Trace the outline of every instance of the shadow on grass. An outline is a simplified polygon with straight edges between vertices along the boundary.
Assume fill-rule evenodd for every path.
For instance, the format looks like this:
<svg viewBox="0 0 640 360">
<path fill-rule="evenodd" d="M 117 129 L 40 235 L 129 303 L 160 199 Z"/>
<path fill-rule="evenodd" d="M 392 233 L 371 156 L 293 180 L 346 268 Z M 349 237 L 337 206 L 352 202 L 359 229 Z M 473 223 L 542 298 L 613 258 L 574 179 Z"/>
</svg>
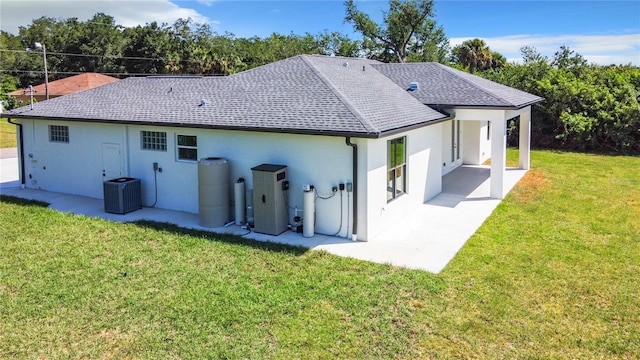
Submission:
<svg viewBox="0 0 640 360">
<path fill-rule="evenodd" d="M 200 230 L 184 228 L 170 223 L 147 220 L 138 220 L 130 223 L 138 226 L 177 235 L 204 238 L 210 241 L 222 242 L 247 246 L 264 251 L 286 253 L 298 256 L 302 255 L 310 249 L 300 246 L 296 246 L 271 242 L 248 239 L 244 238 L 240 235 L 217 233 Z"/>
<path fill-rule="evenodd" d="M 24 199 L 12 196 L 6 195 L 0 195 L 0 202 L 3 202 L 17 205 L 28 206 L 35 206 L 47 208 L 50 204 L 46 202 L 35 200 Z"/>
<path fill-rule="evenodd" d="M 182 236 L 188 236 L 202 238 L 212 241 L 222 242 L 247 246 L 265 251 L 292 254 L 298 256 L 302 255 L 310 249 L 301 246 L 297 246 L 265 241 L 260 241 L 243 238 L 242 235 L 217 233 L 208 231 L 184 228 L 174 224 L 149 220 L 138 220 L 130 223 L 137 226 Z M 22 206 L 34 206 L 46 208 L 51 204 L 42 201 L 25 199 L 7 195 L 0 195 L 0 202 Z"/>
</svg>

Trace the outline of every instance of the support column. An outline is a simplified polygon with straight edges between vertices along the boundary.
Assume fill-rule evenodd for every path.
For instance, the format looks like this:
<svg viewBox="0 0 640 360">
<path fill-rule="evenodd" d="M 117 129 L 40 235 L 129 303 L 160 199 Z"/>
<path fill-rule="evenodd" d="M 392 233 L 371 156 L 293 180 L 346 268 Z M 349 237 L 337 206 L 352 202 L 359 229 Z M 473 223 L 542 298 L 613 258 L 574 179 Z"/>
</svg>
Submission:
<svg viewBox="0 0 640 360">
<path fill-rule="evenodd" d="M 504 188 L 504 184 L 506 160 L 506 121 L 503 117 L 501 120 L 497 119 L 491 121 L 491 157 L 490 180 L 490 197 L 493 198 L 500 199 L 504 198 L 505 193 Z"/>
<path fill-rule="evenodd" d="M 519 134 L 519 167 L 525 170 L 529 170 L 530 166 L 530 158 L 531 124 L 531 108 L 530 106 L 520 115 L 519 126 L 520 127 Z"/>
</svg>

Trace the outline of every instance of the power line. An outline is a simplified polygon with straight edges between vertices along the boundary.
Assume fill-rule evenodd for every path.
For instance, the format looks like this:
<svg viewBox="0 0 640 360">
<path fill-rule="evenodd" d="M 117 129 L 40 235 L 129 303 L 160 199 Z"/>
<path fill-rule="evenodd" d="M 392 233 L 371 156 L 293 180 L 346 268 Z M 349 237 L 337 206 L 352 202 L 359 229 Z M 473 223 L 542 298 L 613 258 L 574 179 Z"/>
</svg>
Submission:
<svg viewBox="0 0 640 360">
<path fill-rule="evenodd" d="M 135 57 L 120 56 L 102 55 L 79 54 L 73 53 L 69 53 L 51 52 L 47 51 L 47 57 L 51 55 L 72 56 L 81 57 L 85 57 L 98 58 L 112 60 L 138 60 L 167 62 L 171 62 L 174 60 L 162 58 Z M 1 52 L 25 53 L 30 55 L 34 54 L 38 54 L 37 52 L 22 50 L 0 49 L 0 53 Z M 200 63 L 200 61 L 196 59 L 182 59 L 176 63 Z"/>
<path fill-rule="evenodd" d="M 181 74 L 159 73 L 133 73 L 111 72 L 98 72 L 99 74 L 113 76 L 125 76 L 129 77 L 140 76 L 184 76 L 191 76 L 195 75 L 205 77 L 216 77 L 227 76 L 220 74 Z M 45 71 L 41 71 L 21 70 L 14 69 L 12 70 L 0 70 L 1 73 L 28 73 L 41 74 Z M 58 71 L 49 71 L 48 74 L 73 75 L 84 74 L 88 72 Z"/>
<path fill-rule="evenodd" d="M 118 57 L 112 56 L 98 55 L 82 54 L 68 53 L 50 52 L 48 51 L 46 56 L 53 55 L 71 56 L 84 57 L 105 58 L 112 59 L 116 59 L 139 60 L 162 61 L 168 61 L 167 59 L 159 58 L 135 57 L 130 57 L 122 56 Z M 7 52 L 20 53 L 35 54 L 32 51 L 20 50 L 0 49 L 0 52 Z"/>
</svg>

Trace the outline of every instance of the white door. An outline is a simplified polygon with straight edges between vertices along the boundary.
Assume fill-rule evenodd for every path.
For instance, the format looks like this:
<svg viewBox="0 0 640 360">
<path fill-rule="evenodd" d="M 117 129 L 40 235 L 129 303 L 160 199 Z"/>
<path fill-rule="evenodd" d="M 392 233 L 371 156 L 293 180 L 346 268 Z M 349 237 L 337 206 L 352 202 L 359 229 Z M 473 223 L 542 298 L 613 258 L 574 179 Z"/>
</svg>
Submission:
<svg viewBox="0 0 640 360">
<path fill-rule="evenodd" d="M 452 120 L 450 126 L 444 130 L 443 149 L 443 176 L 461 165 L 462 165 L 462 146 L 461 141 L 462 139 L 461 135 L 462 129 L 460 120 Z"/>
<path fill-rule="evenodd" d="M 102 175 L 104 178 L 104 180 L 108 180 L 122 176 L 122 167 L 121 146 L 120 144 L 112 143 L 102 143 Z"/>
</svg>

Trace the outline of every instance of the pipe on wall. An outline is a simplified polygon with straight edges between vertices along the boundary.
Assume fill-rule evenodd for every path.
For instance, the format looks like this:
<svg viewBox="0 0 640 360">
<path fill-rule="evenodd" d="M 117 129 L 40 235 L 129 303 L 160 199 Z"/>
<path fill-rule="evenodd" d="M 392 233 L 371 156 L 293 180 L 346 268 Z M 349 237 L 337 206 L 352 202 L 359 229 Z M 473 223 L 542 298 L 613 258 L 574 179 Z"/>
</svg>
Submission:
<svg viewBox="0 0 640 360">
<path fill-rule="evenodd" d="M 352 241 L 356 241 L 357 239 L 358 210 L 358 149 L 357 144 L 351 143 L 351 137 L 345 137 L 346 145 L 352 147 L 352 158 L 353 156 L 352 165 L 353 191 L 353 218 L 352 237 Z"/>
<path fill-rule="evenodd" d="M 8 118 L 8 123 L 12 124 L 18 127 L 19 131 L 19 143 L 18 145 L 20 153 L 19 157 L 20 159 L 20 174 L 21 174 L 20 178 L 21 186 L 24 187 L 25 185 L 25 173 L 24 154 L 23 125 L 15 122 L 13 122 L 11 118 Z"/>
</svg>

